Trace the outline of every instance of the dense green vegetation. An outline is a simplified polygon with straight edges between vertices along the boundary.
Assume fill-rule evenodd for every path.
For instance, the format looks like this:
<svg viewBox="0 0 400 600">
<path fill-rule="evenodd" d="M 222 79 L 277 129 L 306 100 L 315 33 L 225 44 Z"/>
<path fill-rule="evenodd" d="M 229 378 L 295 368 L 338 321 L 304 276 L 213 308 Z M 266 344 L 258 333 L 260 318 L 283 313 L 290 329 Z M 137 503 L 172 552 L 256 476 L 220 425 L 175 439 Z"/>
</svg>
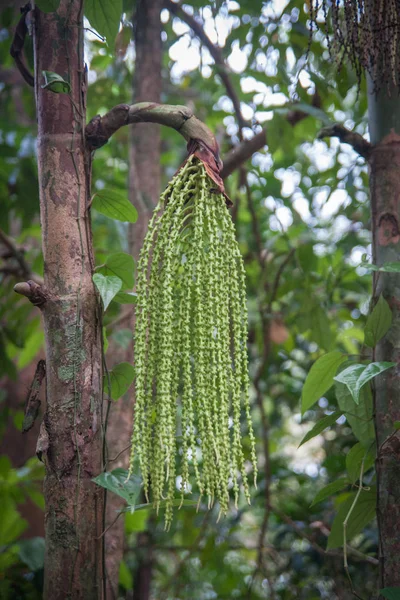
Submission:
<svg viewBox="0 0 400 600">
<path fill-rule="evenodd" d="M 384 298 L 371 307 L 371 241 L 367 167 L 363 158 L 335 139 L 318 139 L 320 129 L 337 122 L 365 136 L 367 127 L 365 82 L 344 64 L 339 70 L 331 61 L 324 36 L 318 31 L 310 45 L 307 5 L 300 1 L 265 2 L 240 1 L 184 4 L 184 10 L 201 24 L 211 46 L 218 46 L 230 69 L 216 64 L 204 39 L 199 39 L 178 15 L 163 9 L 163 103 L 187 105 L 217 135 L 223 159 L 234 146 L 266 130 L 266 145 L 225 179 L 226 192 L 234 204 L 231 211 L 246 269 L 249 321 L 250 398 L 258 461 L 258 487 L 251 489 L 251 507 L 242 493 L 237 510 L 232 503 L 226 516 L 218 519 L 219 506 L 208 512 L 205 505 L 196 512 L 197 497 L 175 513 L 169 532 L 164 530 L 164 514 L 157 517 L 141 496 L 136 478 L 126 483 L 124 473 L 99 474 L 98 483 L 121 496 L 121 506 L 140 505 L 141 510 L 125 511 L 126 551 L 120 569 L 120 598 L 130 598 L 139 571 L 151 562 L 151 599 L 269 598 L 286 600 L 345 599 L 355 597 L 368 598 L 378 590 L 378 535 L 375 520 L 374 428 L 370 380 L 393 363 L 373 362 L 371 350 L 391 326 L 391 313 Z M 34 91 L 25 84 L 8 53 L 19 14 L 10 6 L 0 12 L 0 192 L 2 200 L 0 219 L 0 277 L 2 289 L 0 309 L 0 432 L 2 436 L 0 466 L 0 598 L 40 598 L 43 577 L 44 539 L 32 533 L 32 502 L 43 509 L 40 483 L 45 470 L 34 455 L 38 426 L 23 435 L 24 403 L 38 360 L 43 357 L 43 333 L 38 309 L 12 291 L 16 282 L 43 277 L 35 144 L 36 129 Z M 133 301 L 133 261 L 128 255 L 128 222 L 136 219 L 135 211 L 124 208 L 127 192 L 129 128 L 122 128 L 97 152 L 93 167 L 93 225 L 97 284 L 104 302 L 104 347 L 125 349 L 132 344 L 131 329 L 119 327 L 122 306 Z M 131 98 L 135 56 L 131 40 L 133 4 L 127 0 L 117 15 L 102 15 L 87 1 L 86 59 L 88 64 L 88 120 Z M 162 128 L 162 172 L 164 188 L 186 156 L 182 138 L 173 130 Z M 115 403 L 125 394 L 134 377 L 130 364 L 112 369 L 105 385 Z M 122 220 L 111 219 L 110 204 L 129 211 Z M 251 472 L 251 438 L 243 439 L 247 469 Z M 29 38 L 25 44 L 25 58 L 32 69 L 33 61 Z M 343 520 L 349 547 L 343 557 Z M 228 91 L 221 73 L 227 73 L 231 85 Z M 94 34 L 92 28 L 107 38 L 107 43 Z M 44 10 L 50 2 L 37 2 Z"/>
</svg>

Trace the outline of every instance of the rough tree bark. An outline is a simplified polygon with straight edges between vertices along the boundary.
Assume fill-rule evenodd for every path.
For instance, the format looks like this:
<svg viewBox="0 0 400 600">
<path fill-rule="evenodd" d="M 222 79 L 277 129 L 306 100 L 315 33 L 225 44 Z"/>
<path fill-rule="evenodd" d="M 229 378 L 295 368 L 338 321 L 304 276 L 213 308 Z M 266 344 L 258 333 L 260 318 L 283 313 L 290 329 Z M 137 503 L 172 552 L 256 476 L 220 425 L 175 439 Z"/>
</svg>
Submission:
<svg viewBox="0 0 400 600">
<path fill-rule="evenodd" d="M 85 148 L 85 75 L 83 57 L 83 17 L 81 0 L 62 0 L 58 12 L 46 14 L 35 8 L 34 15 L 35 82 L 38 125 L 38 160 L 42 233 L 45 274 L 43 287 L 28 283 L 15 286 L 41 308 L 45 333 L 46 361 L 47 406 L 38 442 L 38 450 L 46 466 L 44 487 L 46 544 L 44 598 L 51 600 L 73 598 L 102 599 L 102 521 L 103 491 L 90 480 L 102 470 L 102 362 L 101 321 L 92 280 L 93 263 L 90 224 L 86 207 L 90 182 L 90 155 Z M 43 70 L 57 73 L 70 83 L 71 94 L 56 94 L 43 86 Z"/>
<path fill-rule="evenodd" d="M 382 293 L 392 309 L 393 320 L 391 329 L 375 349 L 375 360 L 393 361 L 397 365 L 375 379 L 374 391 L 375 423 L 378 453 L 376 464 L 378 488 L 377 497 L 377 514 L 379 534 L 380 587 L 400 587 L 400 434 L 394 434 L 394 422 L 400 420 L 400 273 L 374 273 L 374 295 L 376 300 Z M 400 108 L 397 89 L 392 89 L 390 94 L 385 88 L 377 94 L 373 92 L 371 83 L 369 97 L 369 130 L 373 147 L 369 161 L 373 248 L 373 262 L 379 266 L 388 262 L 400 262 Z"/>
</svg>

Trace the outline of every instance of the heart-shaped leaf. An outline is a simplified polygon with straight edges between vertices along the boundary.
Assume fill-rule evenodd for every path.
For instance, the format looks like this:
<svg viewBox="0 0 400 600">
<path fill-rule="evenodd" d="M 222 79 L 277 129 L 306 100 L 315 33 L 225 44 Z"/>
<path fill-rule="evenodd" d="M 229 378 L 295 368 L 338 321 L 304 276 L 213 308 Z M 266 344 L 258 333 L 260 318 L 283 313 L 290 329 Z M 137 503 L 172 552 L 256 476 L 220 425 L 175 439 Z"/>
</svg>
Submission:
<svg viewBox="0 0 400 600">
<path fill-rule="evenodd" d="M 93 276 L 93 280 L 99 292 L 103 302 L 104 311 L 106 311 L 110 303 L 118 292 L 119 292 L 122 286 L 122 282 L 120 278 L 113 276 L 105 276 L 99 273 L 95 273 Z"/>
<path fill-rule="evenodd" d="M 133 257 L 129 254 L 122 252 L 117 252 L 108 256 L 104 264 L 96 268 L 96 272 L 106 275 L 112 275 L 120 278 L 124 288 L 132 289 L 134 282 L 134 270 L 135 266 Z"/>
<path fill-rule="evenodd" d="M 137 210 L 130 202 L 127 197 L 126 194 L 116 190 L 103 189 L 95 194 L 92 204 L 92 208 L 96 209 L 99 212 L 110 218 L 124 222 L 136 223 L 137 217 Z"/>
<path fill-rule="evenodd" d="M 111 388 L 111 397 L 113 400 L 117 400 L 127 392 L 134 379 L 135 373 L 135 368 L 129 363 L 123 362 L 114 366 L 112 370 L 109 373 Z M 108 391 L 108 378 L 106 374 L 104 376 L 104 389 Z"/>
<path fill-rule="evenodd" d="M 368 364 L 370 365 L 356 364 L 352 365 L 345 369 L 335 377 L 334 376 L 335 381 L 341 382 L 347 386 L 356 404 L 359 404 L 360 392 L 361 388 L 369 381 L 378 375 L 395 365 L 395 363 L 382 361 Z"/>
</svg>

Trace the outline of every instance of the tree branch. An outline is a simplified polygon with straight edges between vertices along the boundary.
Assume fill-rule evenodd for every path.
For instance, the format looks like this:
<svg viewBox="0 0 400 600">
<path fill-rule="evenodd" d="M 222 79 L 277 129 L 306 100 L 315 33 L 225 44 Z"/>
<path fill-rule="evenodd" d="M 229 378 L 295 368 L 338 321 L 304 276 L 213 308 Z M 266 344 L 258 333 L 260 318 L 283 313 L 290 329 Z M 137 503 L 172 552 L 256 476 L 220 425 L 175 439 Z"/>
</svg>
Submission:
<svg viewBox="0 0 400 600">
<path fill-rule="evenodd" d="M 185 106 L 160 104 L 149 102 L 142 102 L 131 105 L 125 104 L 117 105 L 102 117 L 98 114 L 89 122 L 86 128 L 86 146 L 90 152 L 104 145 L 117 130 L 126 125 L 145 122 L 156 123 L 170 127 L 179 132 L 188 142 L 188 149 L 189 155 L 194 154 L 203 164 L 209 176 L 215 183 L 220 193 L 225 196 L 228 206 L 233 205 L 225 192 L 223 181 L 220 176 L 220 171 L 222 164 L 219 155 L 219 147 L 214 135 L 208 127 L 194 116 L 193 112 Z"/>
<path fill-rule="evenodd" d="M 17 67 L 25 81 L 32 87 L 34 86 L 34 77 L 26 66 L 22 58 L 25 39 L 28 30 L 26 22 L 27 16 L 31 9 L 29 2 L 26 6 L 21 9 L 22 14 L 16 27 L 13 40 L 10 49 L 10 53 Z"/>
<path fill-rule="evenodd" d="M 324 556 L 336 557 L 343 558 L 343 552 L 331 550 L 326 550 L 312 539 L 298 526 L 296 522 L 283 512 L 274 506 L 270 506 L 270 510 L 280 519 L 293 529 L 298 536 L 305 540 L 319 553 Z M 347 550 L 351 553 L 352 557 L 356 560 L 370 564 L 374 566 L 379 566 L 379 561 L 374 557 L 364 554 L 353 547 L 347 546 Z"/>
<path fill-rule="evenodd" d="M 49 299 L 50 295 L 44 286 L 38 285 L 35 281 L 29 280 L 26 282 L 17 283 L 14 287 L 15 292 L 24 296 L 28 298 L 32 304 L 40 308 L 45 304 L 48 299 Z"/>
<path fill-rule="evenodd" d="M 334 125 L 321 129 L 318 135 L 318 139 L 322 139 L 326 137 L 336 137 L 343 143 L 350 144 L 358 154 L 367 160 L 369 159 L 373 146 L 359 134 L 349 130 L 340 124 L 334 124 Z"/>
<path fill-rule="evenodd" d="M 252 138 L 244 141 L 235 147 L 228 153 L 224 159 L 223 166 L 220 173 L 222 179 L 226 179 L 227 177 L 244 163 L 252 157 L 254 153 L 262 149 L 267 143 L 267 138 L 266 131 L 262 130 Z"/>
<path fill-rule="evenodd" d="M 238 122 L 240 133 L 240 137 L 242 137 L 241 130 L 248 125 L 242 115 L 239 99 L 237 95 L 228 73 L 229 69 L 224 59 L 221 49 L 217 46 L 213 44 L 205 32 L 201 24 L 191 15 L 186 12 L 181 5 L 170 0 L 166 0 L 165 5 L 168 10 L 187 24 L 193 32 L 208 49 L 215 63 L 219 75 L 225 87 L 228 97 L 231 99 Z"/>
<path fill-rule="evenodd" d="M 210 150 L 219 161 L 219 151 L 217 142 L 214 135 L 207 126 L 194 116 L 193 112 L 185 106 L 177 105 L 164 105 L 148 102 L 141 102 L 132 105 L 122 104 L 116 106 L 103 116 L 97 115 L 89 122 L 86 128 L 86 138 L 89 149 L 94 150 L 104 145 L 113 134 L 120 128 L 126 125 L 144 122 L 156 123 L 167 126 L 176 130 L 188 141 L 194 140 L 200 143 Z"/>
<path fill-rule="evenodd" d="M 25 404 L 23 425 L 22 426 L 22 433 L 25 433 L 31 429 L 37 417 L 41 403 L 39 396 L 41 386 L 46 374 L 46 363 L 43 359 L 38 362 L 32 383 L 29 389 Z"/>
<path fill-rule="evenodd" d="M 19 270 L 22 277 L 27 278 L 27 279 L 31 277 L 31 272 L 24 258 L 23 254 L 17 247 L 14 241 L 8 236 L 0 229 L 0 242 L 6 247 L 8 251 L 7 255 L 1 256 L 4 258 L 14 258 L 17 262 L 19 266 Z"/>
</svg>

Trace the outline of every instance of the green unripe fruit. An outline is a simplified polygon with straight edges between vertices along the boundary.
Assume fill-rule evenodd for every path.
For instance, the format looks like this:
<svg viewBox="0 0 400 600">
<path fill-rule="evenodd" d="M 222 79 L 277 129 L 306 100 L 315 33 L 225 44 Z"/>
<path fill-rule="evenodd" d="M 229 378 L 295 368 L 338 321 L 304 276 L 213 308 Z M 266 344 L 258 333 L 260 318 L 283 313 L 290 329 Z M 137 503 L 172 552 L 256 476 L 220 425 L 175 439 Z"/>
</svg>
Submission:
<svg viewBox="0 0 400 600">
<path fill-rule="evenodd" d="M 234 227 L 223 195 L 215 190 L 215 184 L 208 176 L 201 161 L 192 156 L 169 184 L 153 214 L 138 263 L 136 328 L 135 336 L 136 398 L 132 444 L 131 471 L 134 455 L 138 456 L 146 498 L 150 496 L 157 511 L 162 500 L 166 500 L 166 527 L 170 527 L 177 475 L 181 476 L 181 498 L 190 491 L 190 480 L 193 476 L 201 497 L 207 495 L 209 508 L 218 500 L 222 514 L 228 511 L 229 487 L 233 489 L 236 504 L 238 500 L 240 477 L 246 498 L 250 501 L 241 436 L 241 414 L 245 413 L 251 445 L 251 458 L 255 479 L 257 473 L 254 435 L 252 428 L 248 395 L 247 336 L 247 315 L 244 268 L 235 235 Z"/>
</svg>

